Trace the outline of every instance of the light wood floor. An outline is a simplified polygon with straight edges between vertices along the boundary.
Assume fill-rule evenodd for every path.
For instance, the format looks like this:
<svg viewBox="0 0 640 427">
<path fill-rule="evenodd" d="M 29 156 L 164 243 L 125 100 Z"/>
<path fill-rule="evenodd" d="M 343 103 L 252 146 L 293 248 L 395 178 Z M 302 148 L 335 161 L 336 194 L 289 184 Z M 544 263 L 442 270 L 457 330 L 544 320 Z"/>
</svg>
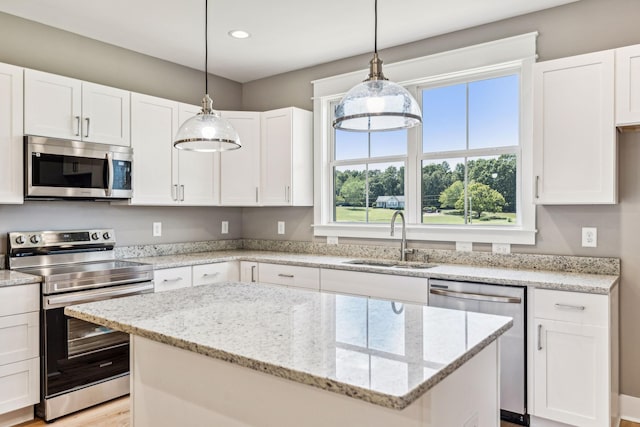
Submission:
<svg viewBox="0 0 640 427">
<path fill-rule="evenodd" d="M 130 427 L 129 414 L 129 397 L 123 397 L 112 401 L 56 420 L 52 427 Z M 43 420 L 34 420 L 15 427 L 42 427 L 49 426 Z M 623 420 L 618 427 L 640 427 L 640 424 L 635 423 Z M 501 427 L 520 427 L 512 423 L 501 422 Z"/>
</svg>

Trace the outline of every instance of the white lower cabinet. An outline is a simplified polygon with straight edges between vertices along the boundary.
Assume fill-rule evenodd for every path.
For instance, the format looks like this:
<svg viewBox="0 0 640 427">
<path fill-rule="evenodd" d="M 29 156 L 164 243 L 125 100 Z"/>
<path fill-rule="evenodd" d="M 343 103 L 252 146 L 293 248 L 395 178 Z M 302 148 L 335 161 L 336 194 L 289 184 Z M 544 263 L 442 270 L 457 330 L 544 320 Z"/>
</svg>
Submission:
<svg viewBox="0 0 640 427">
<path fill-rule="evenodd" d="M 189 287 L 192 285 L 192 267 L 188 266 L 189 267 L 181 267 L 158 270 L 154 271 L 154 292 L 160 292 Z"/>
<path fill-rule="evenodd" d="M 535 332 L 534 353 L 533 367 L 534 371 L 534 416 L 578 427 L 609 427 L 617 415 L 618 377 L 617 363 L 618 351 L 617 332 L 618 292 L 616 287 L 610 296 L 536 289 L 534 298 Z"/>
<path fill-rule="evenodd" d="M 259 263 L 258 272 L 258 278 L 261 283 L 265 283 L 318 290 L 320 289 L 320 268 L 264 263 Z"/>
<path fill-rule="evenodd" d="M 238 281 L 240 277 L 238 262 L 219 262 L 221 263 L 216 263 L 200 265 L 194 265 L 192 272 L 192 280 L 193 286 L 209 285 L 226 281 Z"/>
<path fill-rule="evenodd" d="M 240 261 L 240 281 L 249 283 L 258 281 L 258 263 L 250 261 Z"/>
<path fill-rule="evenodd" d="M 39 401 L 40 368 L 39 349 L 39 327 L 40 291 L 39 284 L 12 286 L 0 288 L 0 426 L 25 421 L 34 417 L 31 406 Z"/>
<path fill-rule="evenodd" d="M 326 269 L 321 269 L 321 290 L 333 292 L 358 295 L 422 304 L 427 304 L 428 296 L 428 278 L 422 278 L 363 272 Z"/>
</svg>

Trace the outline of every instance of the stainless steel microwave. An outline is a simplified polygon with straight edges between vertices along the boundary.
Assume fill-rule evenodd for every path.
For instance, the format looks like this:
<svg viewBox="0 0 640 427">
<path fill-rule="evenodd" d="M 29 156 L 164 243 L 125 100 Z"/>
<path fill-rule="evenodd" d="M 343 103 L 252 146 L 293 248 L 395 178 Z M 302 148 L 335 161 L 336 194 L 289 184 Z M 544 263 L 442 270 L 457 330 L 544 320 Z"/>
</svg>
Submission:
<svg viewBox="0 0 640 427">
<path fill-rule="evenodd" d="M 33 136 L 25 136 L 25 199 L 127 199 L 132 197 L 132 148 L 126 147 Z"/>
</svg>

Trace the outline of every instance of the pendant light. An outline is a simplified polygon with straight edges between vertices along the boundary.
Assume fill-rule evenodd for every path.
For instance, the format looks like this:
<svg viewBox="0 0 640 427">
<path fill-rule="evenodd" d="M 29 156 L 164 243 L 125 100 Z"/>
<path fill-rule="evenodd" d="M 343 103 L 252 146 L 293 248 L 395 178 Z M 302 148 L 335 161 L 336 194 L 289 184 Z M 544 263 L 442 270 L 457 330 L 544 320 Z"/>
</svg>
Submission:
<svg viewBox="0 0 640 427">
<path fill-rule="evenodd" d="M 174 148 L 192 151 L 205 152 L 226 151 L 241 148 L 240 137 L 228 121 L 221 117 L 218 111 L 213 110 L 213 102 L 208 93 L 208 76 L 207 72 L 208 60 L 208 43 L 207 39 L 208 27 L 208 0 L 205 0 L 205 95 L 202 101 L 202 109 L 200 113 L 184 122 L 180 127 L 176 135 L 174 142 Z"/>
<path fill-rule="evenodd" d="M 394 130 L 414 127 L 422 122 L 422 115 L 418 103 L 404 87 L 389 81 L 382 72 L 383 61 L 379 59 L 377 49 L 377 0 L 375 0 L 374 12 L 375 16 L 374 54 L 370 62 L 370 70 L 368 78 L 348 91 L 336 107 L 333 127 L 338 130 L 368 132 Z"/>
</svg>

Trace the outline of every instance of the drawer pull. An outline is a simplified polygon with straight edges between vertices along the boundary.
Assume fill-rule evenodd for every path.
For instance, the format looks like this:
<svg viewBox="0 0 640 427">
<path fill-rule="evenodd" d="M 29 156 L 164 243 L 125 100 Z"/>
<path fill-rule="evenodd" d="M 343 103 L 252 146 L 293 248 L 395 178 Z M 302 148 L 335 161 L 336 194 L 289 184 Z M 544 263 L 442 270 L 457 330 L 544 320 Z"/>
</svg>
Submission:
<svg viewBox="0 0 640 427">
<path fill-rule="evenodd" d="M 556 303 L 555 306 L 556 308 L 561 309 L 566 309 L 573 310 L 584 311 L 586 307 L 584 306 L 573 305 L 567 304 Z"/>
<path fill-rule="evenodd" d="M 216 272 L 214 273 L 205 273 L 201 276 L 204 277 L 215 277 L 220 275 L 220 272 Z"/>
<path fill-rule="evenodd" d="M 292 274 L 287 274 L 282 273 L 278 274 L 279 277 L 290 278 L 294 278 L 294 275 Z"/>
<path fill-rule="evenodd" d="M 541 334 L 542 334 L 542 324 L 539 324 L 537 330 L 537 348 L 539 351 L 542 350 Z"/>
<path fill-rule="evenodd" d="M 163 283 L 168 282 L 175 282 L 183 280 L 183 278 L 181 277 L 175 277 L 177 278 L 169 279 L 165 279 L 164 278 Z"/>
</svg>

